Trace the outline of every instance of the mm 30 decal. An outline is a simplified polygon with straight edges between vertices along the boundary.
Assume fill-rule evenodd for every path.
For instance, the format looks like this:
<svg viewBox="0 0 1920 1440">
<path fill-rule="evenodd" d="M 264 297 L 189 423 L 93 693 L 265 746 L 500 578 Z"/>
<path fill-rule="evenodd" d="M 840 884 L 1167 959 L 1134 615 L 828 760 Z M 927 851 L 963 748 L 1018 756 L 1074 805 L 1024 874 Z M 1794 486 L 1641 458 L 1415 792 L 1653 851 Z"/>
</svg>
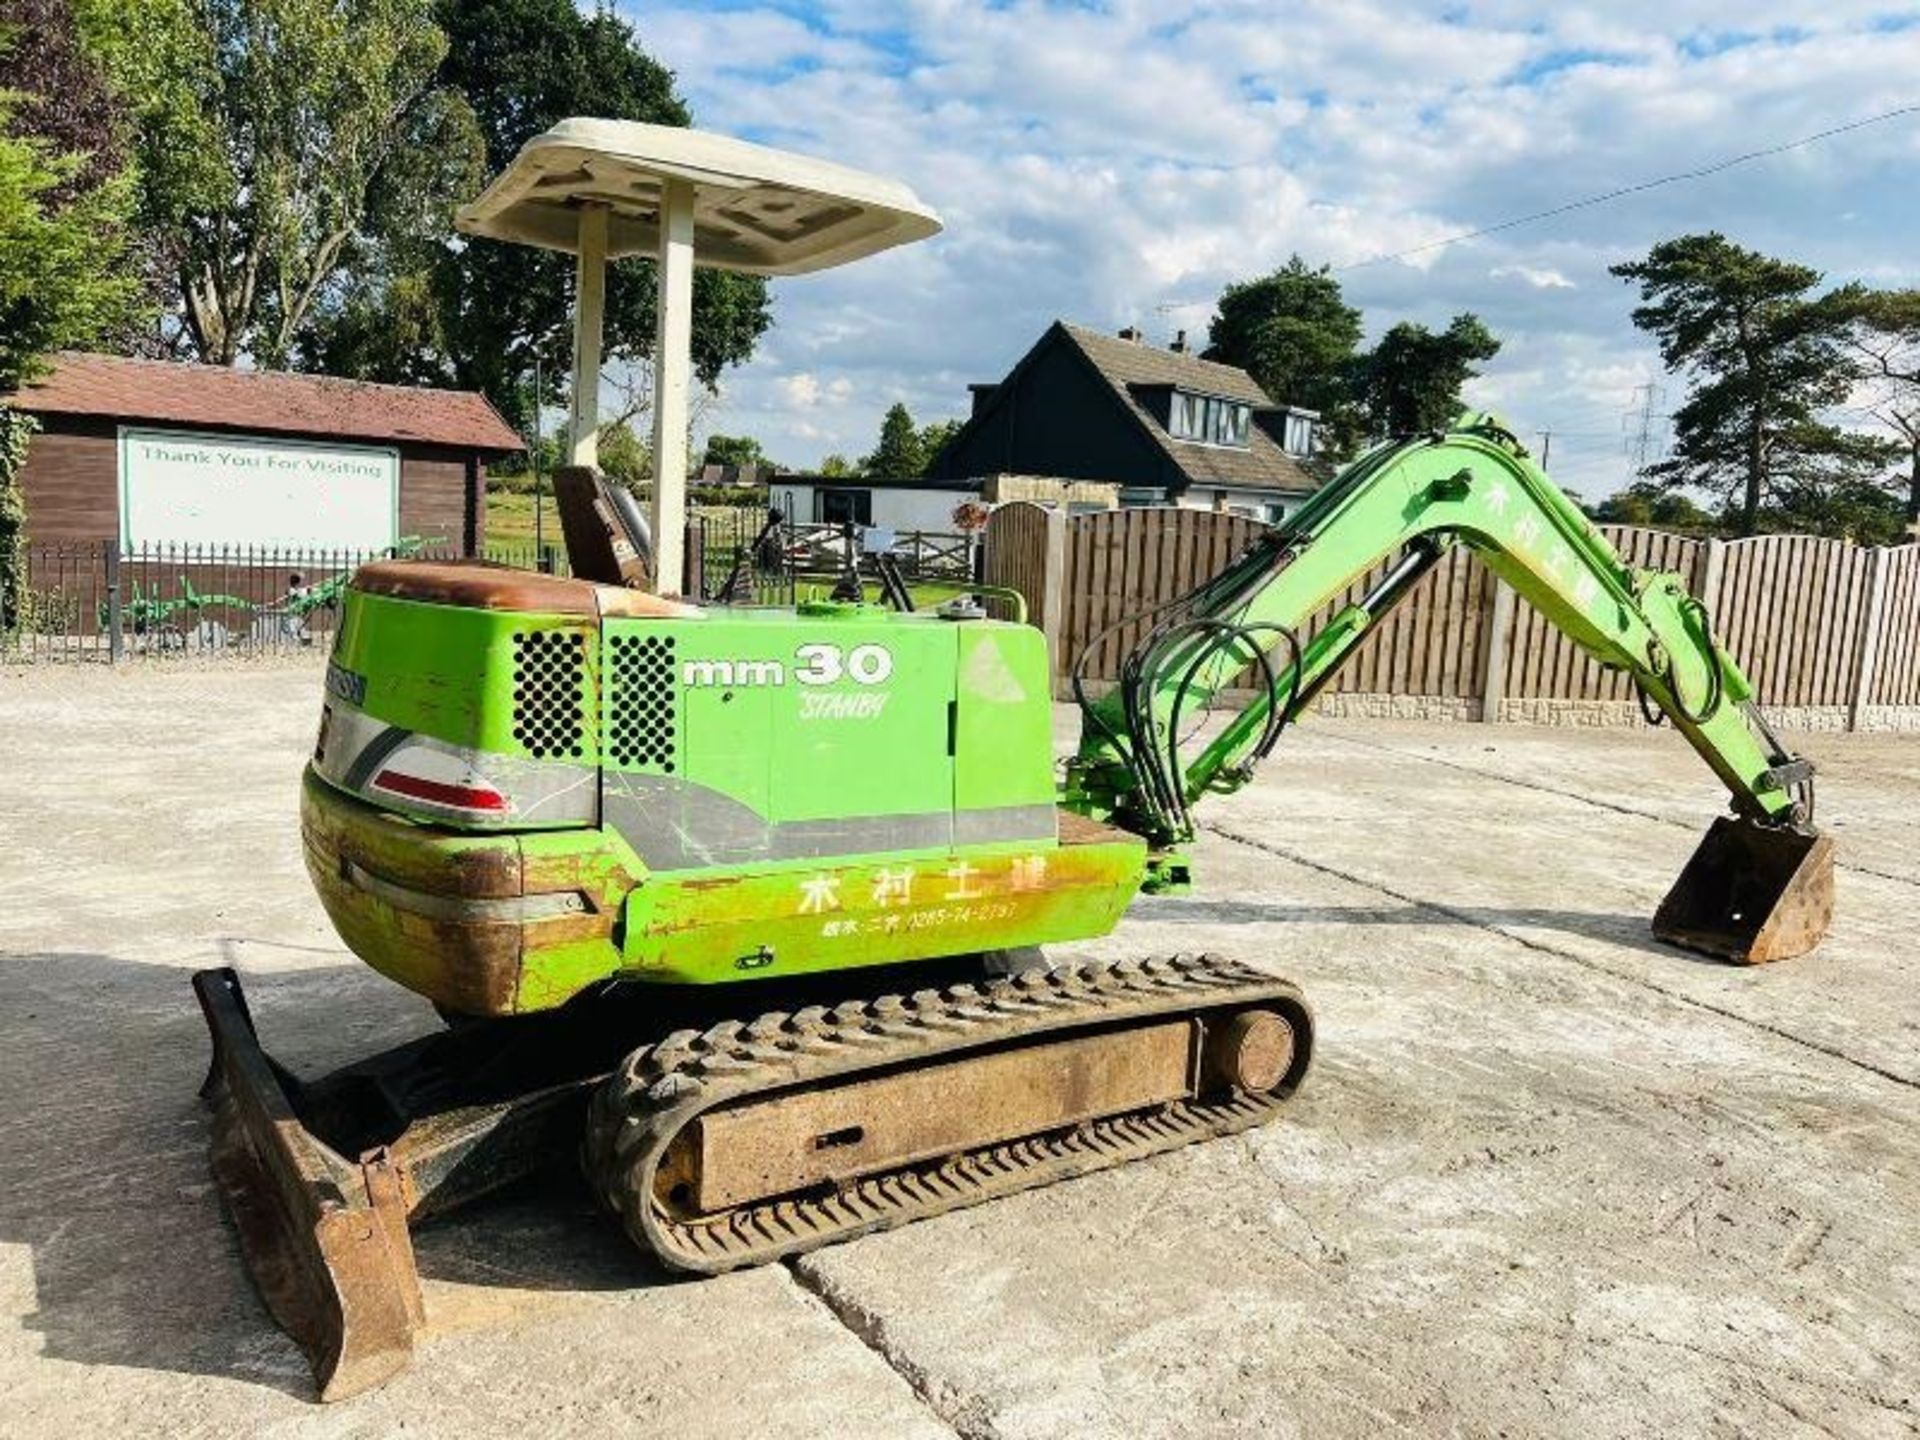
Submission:
<svg viewBox="0 0 1920 1440">
<path fill-rule="evenodd" d="M 895 666 L 892 654 L 884 645 L 869 643 L 847 649 L 830 643 L 804 643 L 796 647 L 791 666 L 776 659 L 696 659 L 683 662 L 681 680 L 684 686 L 695 688 L 783 687 L 790 682 L 809 687 L 831 686 L 847 679 L 861 686 L 879 686 L 889 679 Z"/>
</svg>

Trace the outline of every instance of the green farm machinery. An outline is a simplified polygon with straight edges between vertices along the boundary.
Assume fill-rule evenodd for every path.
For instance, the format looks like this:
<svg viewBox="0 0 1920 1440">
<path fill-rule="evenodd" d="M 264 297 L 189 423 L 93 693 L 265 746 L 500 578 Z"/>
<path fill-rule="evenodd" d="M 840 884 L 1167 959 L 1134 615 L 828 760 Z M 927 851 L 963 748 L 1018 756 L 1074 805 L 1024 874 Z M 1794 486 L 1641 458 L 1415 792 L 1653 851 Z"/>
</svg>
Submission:
<svg viewBox="0 0 1920 1440">
<path fill-rule="evenodd" d="M 777 1258 L 1269 1121 L 1303 1082 L 1315 1042 L 1309 1006 L 1292 984 L 1225 957 L 1179 955 L 1105 965 L 1049 965 L 1042 947 L 1107 935 L 1138 893 L 1189 887 L 1196 806 L 1244 784 L 1341 663 L 1450 548 L 1463 546 L 1604 666 L 1626 673 L 1723 780 L 1732 797 L 1655 920 L 1663 938 L 1738 962 L 1781 959 L 1817 945 L 1831 912 L 1831 845 L 1812 826 L 1812 772 L 1771 734 L 1739 669 L 1678 577 L 1628 568 L 1497 421 L 1469 415 L 1447 432 L 1389 440 L 1356 460 L 1219 574 L 1146 618 L 1110 690 L 1080 684 L 1081 742 L 1056 778 L 1050 657 L 1038 630 L 962 601 L 928 614 L 828 598 L 781 608 L 702 607 L 632 581 L 667 564 L 636 517 L 579 479 L 568 530 L 576 578 L 404 559 L 363 566 L 346 591 L 301 808 L 307 865 L 328 915 L 358 958 L 440 1009 L 446 1028 L 317 1080 L 297 1080 L 265 1055 L 232 970 L 194 978 L 214 1039 L 215 1166 L 256 1282 L 332 1399 L 376 1385 L 404 1365 L 425 1318 L 409 1227 L 519 1180 L 576 1164 L 636 1242 L 670 1269 L 706 1275 Z M 885 209 L 871 187 L 809 173 L 786 190 Z M 1383 561 L 1384 577 L 1311 635 L 1308 619 Z M 800 233 L 793 206 L 751 206 L 736 183 L 731 204 Z M 1252 698 L 1196 735 L 1192 719 L 1229 696 Z"/>
</svg>

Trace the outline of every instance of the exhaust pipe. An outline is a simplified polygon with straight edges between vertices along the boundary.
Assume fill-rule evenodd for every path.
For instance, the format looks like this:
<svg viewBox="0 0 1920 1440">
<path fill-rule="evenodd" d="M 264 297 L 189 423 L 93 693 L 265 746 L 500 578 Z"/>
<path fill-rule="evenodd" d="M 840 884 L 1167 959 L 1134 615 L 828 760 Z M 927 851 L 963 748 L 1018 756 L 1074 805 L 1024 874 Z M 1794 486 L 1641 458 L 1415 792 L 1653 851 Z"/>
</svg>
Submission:
<svg viewBox="0 0 1920 1440">
<path fill-rule="evenodd" d="M 1742 964 L 1762 964 L 1807 954 L 1819 944 L 1830 924 L 1833 908 L 1833 841 L 1810 826 L 1764 825 L 1748 817 L 1716 818 L 1657 911 L 1651 928 L 1656 938 L 1690 950 Z"/>
</svg>

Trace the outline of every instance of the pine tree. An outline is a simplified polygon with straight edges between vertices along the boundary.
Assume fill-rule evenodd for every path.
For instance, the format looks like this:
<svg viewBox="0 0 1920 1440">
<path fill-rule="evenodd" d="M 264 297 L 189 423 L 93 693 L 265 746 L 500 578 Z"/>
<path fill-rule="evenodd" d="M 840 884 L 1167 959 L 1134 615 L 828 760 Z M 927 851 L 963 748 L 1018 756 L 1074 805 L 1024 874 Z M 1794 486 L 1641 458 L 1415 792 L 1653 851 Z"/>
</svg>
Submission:
<svg viewBox="0 0 1920 1440">
<path fill-rule="evenodd" d="M 883 479 L 913 478 L 924 473 L 925 461 L 920 435 L 909 412 L 903 403 L 895 402 L 887 411 L 883 420 L 876 449 L 862 461 L 862 469 L 866 474 Z"/>
<path fill-rule="evenodd" d="M 1886 461 L 1886 446 L 1823 421 L 1820 412 L 1845 400 L 1857 378 L 1844 346 L 1850 321 L 1846 308 L 1815 295 L 1823 276 L 1810 267 L 1769 257 L 1710 233 L 1677 237 L 1654 245 L 1645 259 L 1613 266 L 1610 273 L 1639 286 L 1642 303 L 1633 313 L 1633 324 L 1657 338 L 1666 367 L 1691 379 L 1691 391 L 1673 417 L 1674 443 L 1672 457 L 1647 468 L 1646 475 L 1671 487 L 1696 486 L 1726 497 L 1739 535 L 1755 534 L 1768 507 L 1785 507 L 1801 515 L 1821 515 L 1829 508 L 1817 498 L 1847 491 Z"/>
</svg>

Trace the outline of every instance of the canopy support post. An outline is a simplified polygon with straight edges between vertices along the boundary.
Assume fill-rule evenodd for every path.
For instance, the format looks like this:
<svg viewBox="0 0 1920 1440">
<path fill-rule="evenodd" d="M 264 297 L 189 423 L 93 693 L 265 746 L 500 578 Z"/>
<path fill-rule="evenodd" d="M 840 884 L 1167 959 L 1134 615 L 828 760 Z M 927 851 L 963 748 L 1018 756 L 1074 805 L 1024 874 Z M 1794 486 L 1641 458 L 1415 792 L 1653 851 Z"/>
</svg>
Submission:
<svg viewBox="0 0 1920 1440">
<path fill-rule="evenodd" d="M 576 466 L 597 467 L 597 440 L 599 424 L 599 383 L 602 353 L 606 266 L 610 210 L 605 204 L 587 203 L 579 211 L 570 451 L 570 463 Z"/>
<path fill-rule="evenodd" d="M 663 595 L 685 593 L 684 539 L 690 373 L 692 286 L 694 259 L 694 186 L 684 179 L 662 179 L 657 270 L 657 314 L 652 452 L 654 480 L 651 521 L 655 554 L 655 591 Z"/>
</svg>

